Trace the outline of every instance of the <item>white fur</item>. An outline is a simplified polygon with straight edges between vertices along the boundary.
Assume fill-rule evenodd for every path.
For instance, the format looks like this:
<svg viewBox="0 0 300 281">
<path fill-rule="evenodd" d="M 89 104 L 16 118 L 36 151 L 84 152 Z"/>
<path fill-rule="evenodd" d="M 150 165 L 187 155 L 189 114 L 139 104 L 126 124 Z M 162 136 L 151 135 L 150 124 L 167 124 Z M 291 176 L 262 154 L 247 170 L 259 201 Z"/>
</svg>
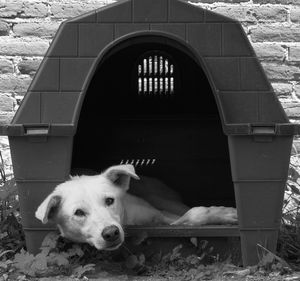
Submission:
<svg viewBox="0 0 300 281">
<path fill-rule="evenodd" d="M 170 223 L 171 221 L 158 210 L 144 200 L 126 192 L 129 187 L 129 181 L 130 177 L 139 178 L 134 172 L 133 166 L 129 165 L 113 166 L 102 174 L 94 176 L 79 176 L 73 177 L 68 181 L 57 186 L 55 190 L 44 200 L 35 213 L 36 217 L 44 223 L 48 222 L 49 211 L 52 207 L 53 198 L 61 198 L 58 209 L 55 215 L 52 219 L 57 225 L 60 230 L 62 235 L 74 241 L 85 242 L 89 243 L 99 249 L 106 249 L 111 247 L 102 237 L 101 234 L 104 228 L 111 225 L 117 226 L 120 231 L 120 246 L 124 239 L 124 233 L 122 225 L 141 225 L 155 223 Z M 74 214 L 77 209 L 84 210 L 88 214 L 84 217 L 79 217 Z M 114 198 L 115 202 L 110 206 L 105 206 L 105 197 Z M 122 180 L 115 183 L 119 176 L 124 177 Z"/>
<path fill-rule="evenodd" d="M 94 246 L 98 249 L 112 250 L 117 248 L 124 242 L 124 236 L 123 225 L 143 225 L 152 224 L 192 225 L 197 226 L 205 224 L 236 223 L 237 219 L 236 209 L 224 207 L 195 207 L 190 209 L 181 202 L 178 195 L 160 182 L 152 179 L 143 177 L 139 186 L 136 181 L 132 186 L 136 195 L 150 199 L 147 201 L 141 198 L 126 192 L 129 188 L 130 178 L 139 179 L 132 165 L 121 165 L 111 167 L 101 174 L 92 176 L 77 176 L 73 177 L 68 181 L 58 185 L 52 193 L 44 200 L 35 213 L 36 217 L 44 223 L 47 223 L 49 219 L 57 225 L 62 235 L 72 240 L 82 242 L 86 242 Z M 113 244 L 104 240 L 101 234 L 104 228 L 112 225 L 116 226 L 120 232 L 120 236 L 117 244 Z M 114 203 L 108 207 L 104 200 L 109 197 L 114 199 Z M 85 212 L 86 216 L 78 216 L 74 213 L 79 209 Z M 155 197 L 155 190 L 157 194 Z"/>
</svg>

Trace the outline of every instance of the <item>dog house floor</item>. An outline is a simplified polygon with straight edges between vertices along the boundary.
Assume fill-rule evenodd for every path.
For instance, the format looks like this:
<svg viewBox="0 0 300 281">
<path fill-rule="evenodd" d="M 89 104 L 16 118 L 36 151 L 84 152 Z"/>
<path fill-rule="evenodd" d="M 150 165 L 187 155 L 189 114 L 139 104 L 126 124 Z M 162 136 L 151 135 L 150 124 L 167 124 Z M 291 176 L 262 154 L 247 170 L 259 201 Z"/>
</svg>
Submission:
<svg viewBox="0 0 300 281">
<path fill-rule="evenodd" d="M 129 236 L 134 236 L 143 232 L 145 232 L 147 237 L 239 237 L 240 235 L 238 226 L 232 226 L 226 225 L 222 226 L 218 225 L 210 225 L 206 226 L 197 227 L 191 226 L 127 226 L 125 229 L 126 234 Z"/>
</svg>

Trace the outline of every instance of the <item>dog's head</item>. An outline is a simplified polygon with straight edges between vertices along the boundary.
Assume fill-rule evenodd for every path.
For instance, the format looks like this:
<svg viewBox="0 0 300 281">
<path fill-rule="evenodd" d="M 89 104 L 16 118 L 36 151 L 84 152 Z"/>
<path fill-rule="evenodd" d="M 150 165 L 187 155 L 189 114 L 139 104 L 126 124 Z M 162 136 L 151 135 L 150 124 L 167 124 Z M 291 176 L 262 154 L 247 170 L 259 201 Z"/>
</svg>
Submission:
<svg viewBox="0 0 300 281">
<path fill-rule="evenodd" d="M 82 242 L 86 242 L 94 246 L 100 250 L 113 250 L 119 247 L 124 241 L 124 232 L 122 228 L 122 224 L 124 217 L 123 197 L 128 189 L 131 177 L 139 180 L 132 165 L 120 165 L 111 167 L 101 174 L 93 176 L 77 176 L 68 181 L 57 186 L 55 190 L 46 198 L 38 208 L 35 214 L 38 219 L 45 223 L 49 221 L 56 223 L 61 233 L 61 235 L 74 241 Z"/>
</svg>

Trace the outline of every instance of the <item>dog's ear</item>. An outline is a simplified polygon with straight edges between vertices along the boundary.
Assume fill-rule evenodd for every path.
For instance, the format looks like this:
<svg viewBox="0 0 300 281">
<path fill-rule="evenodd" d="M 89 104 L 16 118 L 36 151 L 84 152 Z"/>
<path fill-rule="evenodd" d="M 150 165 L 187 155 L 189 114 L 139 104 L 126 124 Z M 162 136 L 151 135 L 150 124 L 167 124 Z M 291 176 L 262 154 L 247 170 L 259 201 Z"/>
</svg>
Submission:
<svg viewBox="0 0 300 281">
<path fill-rule="evenodd" d="M 118 186 L 119 186 L 125 189 L 123 190 L 128 190 L 131 177 L 138 180 L 139 179 L 141 179 L 136 175 L 135 170 L 133 165 L 120 165 L 116 166 L 113 166 L 107 169 L 102 175 Z"/>
<path fill-rule="evenodd" d="M 54 218 L 55 214 L 56 214 L 62 199 L 60 195 L 50 194 L 41 204 L 38 208 L 35 213 L 36 218 L 40 220 L 43 224 L 45 224 L 49 221 Z"/>
</svg>

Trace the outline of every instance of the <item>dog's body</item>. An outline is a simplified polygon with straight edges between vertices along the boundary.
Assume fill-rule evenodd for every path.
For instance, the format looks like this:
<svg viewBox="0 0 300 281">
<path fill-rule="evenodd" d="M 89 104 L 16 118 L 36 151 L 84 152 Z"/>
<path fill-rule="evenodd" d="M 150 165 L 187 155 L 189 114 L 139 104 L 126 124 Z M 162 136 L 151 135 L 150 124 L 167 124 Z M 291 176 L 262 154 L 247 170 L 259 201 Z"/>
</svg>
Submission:
<svg viewBox="0 0 300 281">
<path fill-rule="evenodd" d="M 86 242 L 100 249 L 113 250 L 119 247 L 124 241 L 123 225 L 176 224 L 199 225 L 209 223 L 235 223 L 237 219 L 235 209 L 220 207 L 198 207 L 190 209 L 181 202 L 178 194 L 156 179 L 144 177 L 139 181 L 139 177 L 135 174 L 134 167 L 130 165 L 112 166 L 101 175 L 87 176 L 77 176 L 68 181 L 57 186 L 55 190 L 46 198 L 36 211 L 36 217 L 44 223 L 51 221 L 56 223 L 62 235 L 72 240 L 80 242 Z M 131 194 L 126 193 L 130 186 Z M 131 178 L 135 179 L 130 185 Z"/>
</svg>

